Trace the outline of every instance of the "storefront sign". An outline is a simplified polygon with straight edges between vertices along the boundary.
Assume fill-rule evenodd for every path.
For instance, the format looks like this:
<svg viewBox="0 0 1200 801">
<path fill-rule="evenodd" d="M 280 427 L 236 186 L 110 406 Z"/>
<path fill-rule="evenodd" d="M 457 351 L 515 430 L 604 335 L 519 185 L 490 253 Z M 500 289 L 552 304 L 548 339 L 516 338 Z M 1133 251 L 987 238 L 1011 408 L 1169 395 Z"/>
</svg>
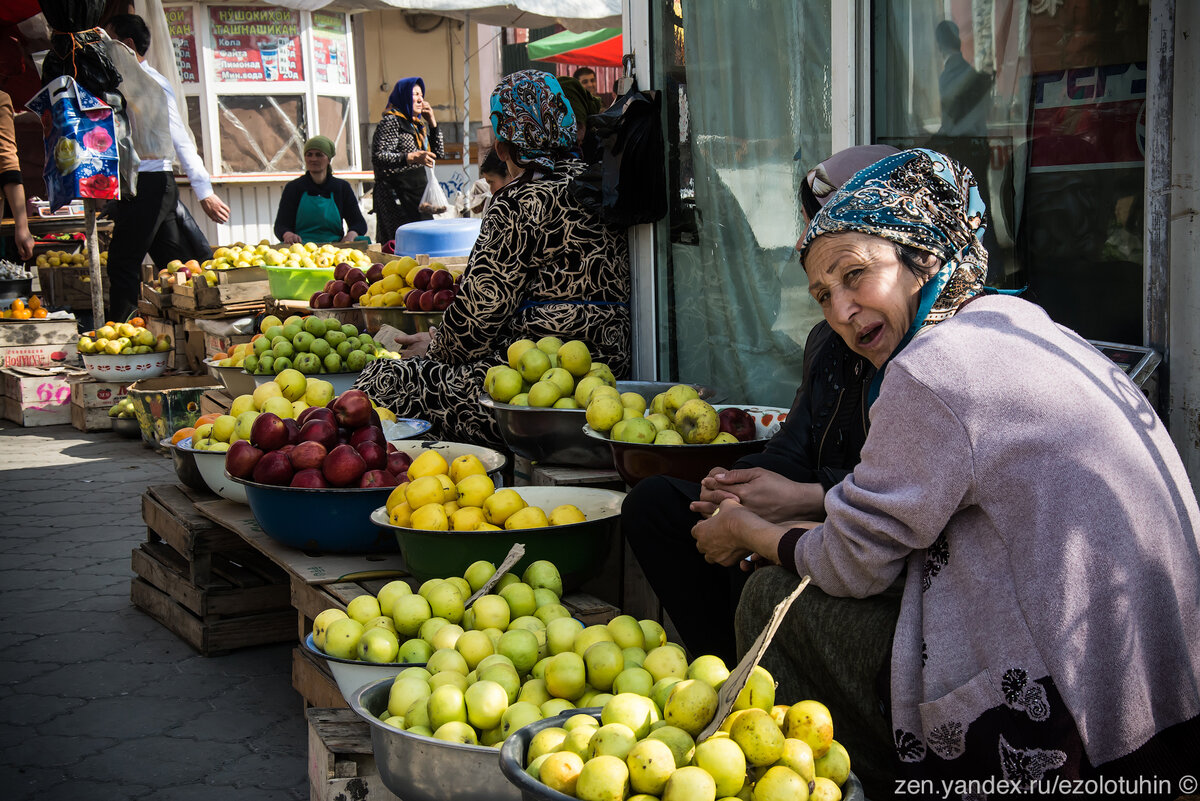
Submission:
<svg viewBox="0 0 1200 801">
<path fill-rule="evenodd" d="M 302 81 L 304 77 L 300 32 L 300 13 L 289 9 L 248 6 L 209 7 L 211 36 L 214 49 L 214 72 L 219 80 L 228 82 L 241 81 Z"/>
<path fill-rule="evenodd" d="M 185 84 L 198 82 L 198 63 L 192 7 L 172 8 L 168 7 L 164 9 L 175 55 L 180 81 Z"/>
<path fill-rule="evenodd" d="M 1068 169 L 1072 167 L 1116 167 L 1141 166 L 1144 162 L 1145 128 L 1146 66 L 1143 62 L 1059 70 L 1035 74 L 1033 80 L 1033 140 L 1031 169 Z"/>
<path fill-rule="evenodd" d="M 314 11 L 312 15 L 313 25 L 312 31 L 313 57 L 317 82 L 349 85 L 349 53 L 346 20 L 345 15 Z"/>
</svg>

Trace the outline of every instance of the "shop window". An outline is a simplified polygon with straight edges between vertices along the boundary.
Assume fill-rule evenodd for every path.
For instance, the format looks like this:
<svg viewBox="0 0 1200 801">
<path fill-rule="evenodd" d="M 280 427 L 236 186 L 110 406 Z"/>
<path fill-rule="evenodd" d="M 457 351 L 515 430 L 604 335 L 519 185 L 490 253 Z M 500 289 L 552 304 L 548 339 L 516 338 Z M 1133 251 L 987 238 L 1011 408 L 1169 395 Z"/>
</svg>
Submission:
<svg viewBox="0 0 1200 801">
<path fill-rule="evenodd" d="M 1003 287 L 1029 287 L 1025 297 L 1042 305 L 1053 318 L 1088 338 L 1136 344 L 1142 342 L 1143 292 L 1142 222 L 1148 4 L 1134 0 L 1071 0 L 1031 5 L 1007 0 L 933 1 L 875 0 L 873 14 L 875 140 L 900 147 L 927 146 L 946 153 L 971 167 L 989 204 L 989 281 Z"/>
<path fill-rule="evenodd" d="M 318 128 L 335 143 L 336 154 L 331 162 L 333 169 L 347 170 L 350 165 L 350 148 L 347 136 L 349 127 L 350 101 L 349 97 L 338 97 L 318 96 L 317 101 Z"/>
<path fill-rule="evenodd" d="M 202 115 L 200 98 L 194 95 L 190 95 L 185 97 L 188 117 L 188 124 L 198 153 L 203 160 L 205 153 L 204 140 L 202 130 Z"/>
<path fill-rule="evenodd" d="M 303 96 L 248 95 L 244 96 L 217 96 L 220 135 L 221 173 L 278 172 L 304 172 L 302 148 L 308 128 L 304 111 L 304 100 Z"/>
<path fill-rule="evenodd" d="M 803 344 L 822 312 L 807 294 L 807 280 L 792 254 L 802 227 L 797 188 L 806 169 L 829 153 L 831 139 L 829 102 L 830 0 L 746 5 L 710 0 L 677 0 L 653 5 L 655 89 L 663 90 L 671 199 L 668 217 L 659 226 L 656 283 L 659 378 L 704 383 L 718 388 L 732 400 L 789 406 L 801 381 Z"/>
</svg>

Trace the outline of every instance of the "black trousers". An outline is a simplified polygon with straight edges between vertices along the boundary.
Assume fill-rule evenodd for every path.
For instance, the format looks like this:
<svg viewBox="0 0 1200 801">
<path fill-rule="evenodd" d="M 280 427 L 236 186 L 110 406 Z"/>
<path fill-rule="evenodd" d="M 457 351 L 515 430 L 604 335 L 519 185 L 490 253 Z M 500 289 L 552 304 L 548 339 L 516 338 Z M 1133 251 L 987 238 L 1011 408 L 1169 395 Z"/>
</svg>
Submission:
<svg viewBox="0 0 1200 801">
<path fill-rule="evenodd" d="M 145 172 L 138 175 L 137 196 L 119 201 L 116 205 L 114 225 L 108 253 L 107 271 L 110 288 L 110 306 L 108 320 L 123 321 L 136 309 L 140 291 L 142 262 L 148 252 L 159 269 L 174 259 L 187 258 L 190 250 L 186 244 L 176 213 L 178 189 L 172 174 L 168 172 Z"/>
<path fill-rule="evenodd" d="M 700 488 L 698 484 L 664 476 L 656 476 L 640 481 L 628 494 L 622 506 L 622 529 L 629 545 L 692 658 L 705 654 L 719 655 L 731 669 L 737 660 L 734 615 L 742 589 L 748 575 L 736 566 L 730 568 L 708 563 L 697 549 L 690 530 L 701 518 L 687 508 L 690 502 L 699 498 Z"/>
</svg>

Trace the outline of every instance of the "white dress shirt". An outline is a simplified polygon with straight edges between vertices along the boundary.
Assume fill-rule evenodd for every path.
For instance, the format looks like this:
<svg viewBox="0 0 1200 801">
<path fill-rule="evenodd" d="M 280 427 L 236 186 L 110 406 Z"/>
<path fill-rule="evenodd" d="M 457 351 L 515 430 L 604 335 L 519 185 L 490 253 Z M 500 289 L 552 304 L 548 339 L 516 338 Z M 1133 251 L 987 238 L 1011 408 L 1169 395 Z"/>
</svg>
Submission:
<svg viewBox="0 0 1200 801">
<path fill-rule="evenodd" d="M 203 200 L 215 194 L 211 184 L 211 180 L 195 147 L 189 132 L 184 127 L 177 106 L 174 93 L 168 80 L 146 62 L 142 61 L 139 66 L 163 88 L 166 98 L 171 138 L 178 161 L 188 178 L 194 192 L 199 200 Z M 139 172 L 171 172 L 173 166 L 170 160 L 162 159 L 142 160 L 139 166 Z"/>
</svg>

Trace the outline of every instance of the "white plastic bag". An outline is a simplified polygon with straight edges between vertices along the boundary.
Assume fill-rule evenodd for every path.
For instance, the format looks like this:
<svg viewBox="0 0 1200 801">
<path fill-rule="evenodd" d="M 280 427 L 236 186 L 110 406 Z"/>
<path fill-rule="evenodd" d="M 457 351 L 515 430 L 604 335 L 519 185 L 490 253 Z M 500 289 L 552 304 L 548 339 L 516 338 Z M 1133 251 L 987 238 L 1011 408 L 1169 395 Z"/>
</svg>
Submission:
<svg viewBox="0 0 1200 801">
<path fill-rule="evenodd" d="M 453 216 L 447 197 L 435 175 L 432 167 L 426 166 L 427 185 L 419 204 L 418 209 L 422 214 L 429 214 L 435 217 Z M 447 215 L 447 211 L 451 211 L 451 215 Z"/>
</svg>

